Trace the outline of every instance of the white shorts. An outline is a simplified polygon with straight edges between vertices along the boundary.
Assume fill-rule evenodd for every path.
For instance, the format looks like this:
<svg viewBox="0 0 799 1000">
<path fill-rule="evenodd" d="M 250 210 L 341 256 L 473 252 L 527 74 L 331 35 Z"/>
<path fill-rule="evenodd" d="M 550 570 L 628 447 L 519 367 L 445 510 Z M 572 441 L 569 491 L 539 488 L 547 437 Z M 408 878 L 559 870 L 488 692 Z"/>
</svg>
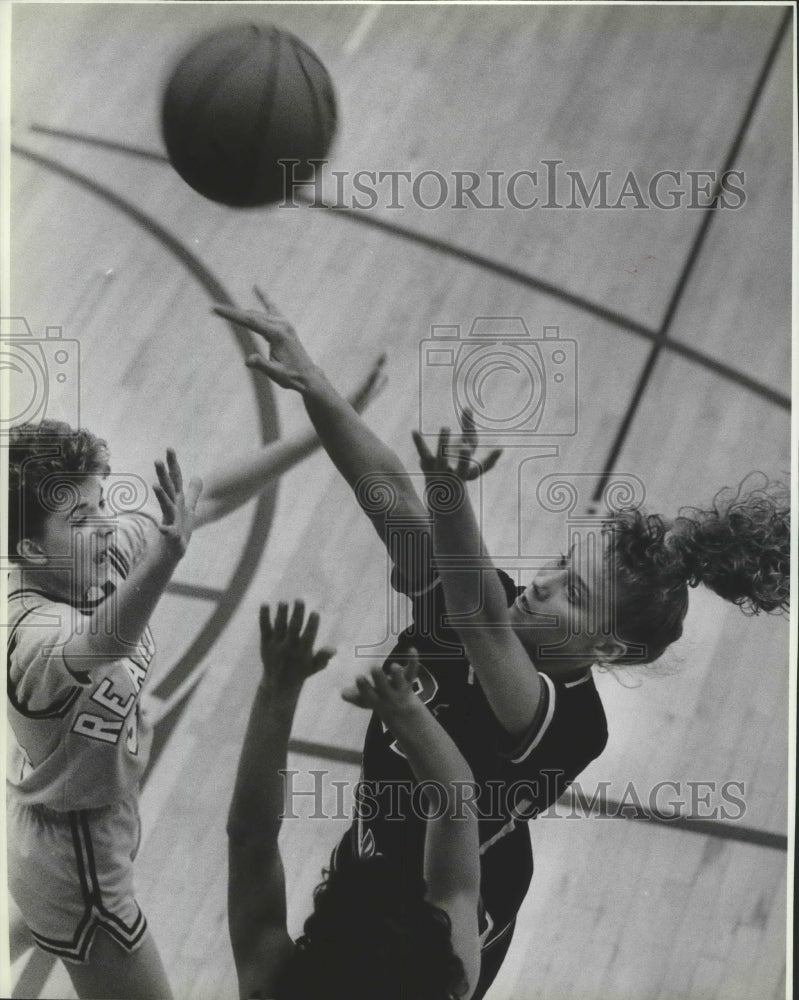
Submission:
<svg viewBox="0 0 799 1000">
<path fill-rule="evenodd" d="M 136 801 L 132 798 L 103 808 L 65 812 L 56 811 L 39 804 L 22 805 L 9 794 L 7 807 L 9 889 L 37 944 L 43 949 L 67 961 L 82 963 L 87 961 L 95 932 L 99 926 L 128 951 L 135 951 L 144 940 L 148 925 L 133 895 L 133 862 L 140 842 L 140 823 Z"/>
</svg>

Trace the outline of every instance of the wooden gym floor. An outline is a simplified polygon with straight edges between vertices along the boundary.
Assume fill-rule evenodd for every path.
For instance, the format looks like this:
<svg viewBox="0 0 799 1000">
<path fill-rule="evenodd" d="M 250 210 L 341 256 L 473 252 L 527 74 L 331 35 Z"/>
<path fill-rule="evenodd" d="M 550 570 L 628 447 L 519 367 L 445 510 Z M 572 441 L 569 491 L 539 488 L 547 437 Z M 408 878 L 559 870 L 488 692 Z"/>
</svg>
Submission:
<svg viewBox="0 0 799 1000">
<path fill-rule="evenodd" d="M 584 513 L 609 471 L 644 489 L 648 507 L 670 516 L 756 469 L 786 478 L 790 467 L 791 253 L 793 27 L 789 6 L 545 6 L 77 4 L 12 4 L 11 292 L 1 314 L 26 317 L 35 338 L 60 325 L 71 362 L 69 390 L 47 396 L 48 414 L 78 419 L 110 440 L 116 472 L 148 476 L 152 460 L 172 443 L 190 473 L 305 425 L 300 401 L 250 377 L 239 344 L 208 308 L 218 294 L 252 306 L 251 285 L 259 282 L 293 320 L 312 353 L 348 389 L 379 352 L 388 351 L 390 383 L 367 418 L 413 467 L 410 431 L 423 420 L 451 422 L 452 397 L 430 387 L 431 370 L 420 364 L 432 326 L 469 326 L 475 317 L 523 317 L 535 338 L 549 325 L 576 346 L 577 433 L 555 439 L 557 458 L 512 446 L 478 491 L 488 543 L 500 563 L 522 572 L 566 541 L 563 517 L 536 508 L 536 483 L 556 473 L 574 483 Z M 786 995 L 786 909 L 790 780 L 788 624 L 781 618 L 748 618 L 701 589 L 693 593 L 684 637 L 657 671 L 597 675 L 612 733 L 608 749 L 580 780 L 587 795 L 605 781 L 609 800 L 647 805 L 659 782 L 680 804 L 682 821 L 569 816 L 568 803 L 533 825 L 536 876 L 492 1000 L 762 1000 Z M 153 622 L 161 656 L 151 695 L 160 720 L 155 758 L 143 794 L 144 839 L 138 863 L 138 891 L 179 1000 L 236 996 L 226 927 L 224 822 L 243 725 L 257 676 L 256 609 L 260 602 L 301 597 L 322 613 L 322 636 L 340 649 L 334 664 L 310 684 L 298 713 L 291 764 L 303 789 L 316 780 L 335 814 L 334 781 L 353 782 L 367 717 L 338 699 L 340 687 L 386 648 L 388 602 L 384 552 L 324 455 L 314 455 L 256 504 L 198 534 Z M 189 190 L 163 161 L 157 101 L 171 64 L 192 39 L 215 26 L 257 18 L 291 29 L 318 51 L 336 82 L 342 120 L 332 170 L 437 171 L 453 186 L 453 171 L 474 171 L 488 186 L 489 171 L 577 170 L 588 186 L 604 170 L 614 208 L 424 208 L 409 197 L 392 210 L 385 188 L 373 210 L 298 207 L 236 212 L 207 202 Z M 312 820 L 310 798 L 282 834 L 293 930 L 301 926 L 312 886 L 347 819 Z M 664 169 L 679 172 L 675 186 L 690 191 L 690 171 L 742 171 L 736 208 L 657 208 L 645 192 L 651 177 Z M 63 970 L 29 952 L 10 969 L 13 996 L 71 997 Z M 618 196 L 630 171 L 644 189 L 645 208 Z M 720 817 L 722 788 L 737 790 L 744 807 Z M 546 416 L 569 423 L 569 396 Z"/>
</svg>

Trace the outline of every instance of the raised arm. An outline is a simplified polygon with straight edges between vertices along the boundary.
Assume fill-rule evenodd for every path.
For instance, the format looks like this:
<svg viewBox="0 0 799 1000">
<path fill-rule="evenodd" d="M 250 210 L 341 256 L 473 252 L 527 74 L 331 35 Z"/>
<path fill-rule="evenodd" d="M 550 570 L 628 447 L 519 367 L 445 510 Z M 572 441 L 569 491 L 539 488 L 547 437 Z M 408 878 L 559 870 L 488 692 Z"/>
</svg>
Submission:
<svg viewBox="0 0 799 1000">
<path fill-rule="evenodd" d="M 286 928 L 286 903 L 284 873 L 277 842 L 284 805 L 284 784 L 281 772 L 285 771 L 289 737 L 298 701 L 305 679 L 324 667 L 334 653 L 330 649 L 313 650 L 319 619 L 312 612 L 303 631 L 304 606 L 297 600 L 289 620 L 287 604 L 279 604 L 273 624 L 268 607 L 260 608 L 262 679 L 255 696 L 241 752 L 228 819 L 228 920 L 241 997 L 270 996 L 277 973 L 293 947 Z"/>
<path fill-rule="evenodd" d="M 218 315 L 237 323 L 264 338 L 270 346 L 270 358 L 255 354 L 248 359 L 247 365 L 264 373 L 281 387 L 293 389 L 301 394 L 308 414 L 319 440 L 341 474 L 353 490 L 360 505 L 371 521 L 408 586 L 412 588 L 425 585 L 430 577 L 428 515 L 403 464 L 396 454 L 370 430 L 355 408 L 335 390 L 322 370 L 311 360 L 292 327 L 262 293 L 258 293 L 265 311 L 261 313 L 236 309 L 220 305 L 213 309 Z M 385 527 L 388 513 L 401 520 L 415 544 L 401 547 L 393 545 Z M 374 498 L 394 497 L 393 504 L 388 507 Z"/>
<path fill-rule="evenodd" d="M 159 485 L 154 488 L 163 516 L 158 532 L 153 528 L 144 554 L 125 579 L 120 581 L 112 596 L 94 608 L 90 625 L 77 631 L 63 649 L 67 659 L 92 669 L 92 661 L 103 662 L 127 655 L 140 639 L 178 563 L 185 553 L 193 530 L 195 509 L 202 487 L 200 479 L 192 479 L 184 491 L 182 473 L 174 451 L 168 449 L 166 462 L 155 462 Z"/>
<path fill-rule="evenodd" d="M 478 822 L 474 804 L 476 788 L 470 767 L 452 739 L 414 692 L 412 682 L 419 663 L 415 659 L 405 668 L 394 662 L 387 676 L 381 668 L 373 668 L 370 677 L 357 677 L 355 687 L 344 692 L 342 696 L 353 704 L 376 711 L 395 737 L 407 759 L 417 781 L 435 783 L 438 795 L 429 797 L 431 809 L 425 823 L 424 874 L 429 902 L 445 911 L 450 917 L 453 948 L 463 965 L 469 989 L 465 997 L 471 996 L 479 977 L 480 955 L 478 912 L 480 873 Z"/>
<path fill-rule="evenodd" d="M 222 518 L 240 507 L 280 476 L 319 449 L 322 443 L 315 430 L 310 429 L 269 444 L 260 449 L 223 462 L 204 476 L 204 491 L 197 507 L 195 525 L 199 527 Z M 356 413 L 361 413 L 380 392 L 386 381 L 384 367 L 385 358 L 380 356 L 360 384 L 347 398 L 347 402 Z"/>
<path fill-rule="evenodd" d="M 540 701 L 542 681 L 531 660 L 510 624 L 505 593 L 493 563 L 487 551 L 465 487 L 466 480 L 476 477 L 472 456 L 474 448 L 473 425 L 469 414 L 464 414 L 464 434 L 454 469 L 449 464 L 449 431 L 442 429 L 436 454 L 431 453 L 420 434 L 413 435 L 427 483 L 427 504 L 434 518 L 433 544 L 448 611 L 453 616 L 463 616 L 456 628 L 488 701 L 500 724 L 513 737 L 522 735 L 532 724 Z M 447 497 L 446 502 L 437 502 L 440 496 Z"/>
</svg>

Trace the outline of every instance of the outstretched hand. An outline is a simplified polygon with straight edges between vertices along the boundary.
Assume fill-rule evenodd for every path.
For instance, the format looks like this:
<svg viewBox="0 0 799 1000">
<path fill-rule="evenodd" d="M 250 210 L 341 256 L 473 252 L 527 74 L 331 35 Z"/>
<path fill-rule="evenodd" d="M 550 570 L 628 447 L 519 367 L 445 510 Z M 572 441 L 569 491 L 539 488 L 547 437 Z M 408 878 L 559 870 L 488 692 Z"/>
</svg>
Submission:
<svg viewBox="0 0 799 1000">
<path fill-rule="evenodd" d="M 269 605 L 262 605 L 260 611 L 260 649 L 263 668 L 263 686 L 271 693 L 280 690 L 297 690 L 312 675 L 322 670 L 336 653 L 330 646 L 313 651 L 319 625 L 319 615 L 315 612 L 310 613 L 303 629 L 305 609 L 303 600 L 295 600 L 290 618 L 286 602 L 279 602 L 273 623 Z"/>
<path fill-rule="evenodd" d="M 168 447 L 166 454 L 166 463 L 156 459 L 154 464 L 159 483 L 153 486 L 162 514 L 162 522 L 159 528 L 168 546 L 179 560 L 185 553 L 194 527 L 196 505 L 202 489 L 202 481 L 198 478 L 192 478 L 184 492 L 182 472 L 174 450 Z"/>
<path fill-rule="evenodd" d="M 368 675 L 361 675 L 356 678 L 355 685 L 342 691 L 342 699 L 359 707 L 377 712 L 387 725 L 398 716 L 416 708 L 422 704 L 415 690 L 414 683 L 419 671 L 419 661 L 416 651 L 411 649 L 408 661 L 404 665 L 397 662 L 391 663 L 387 674 L 381 667 L 373 667 Z"/>
<path fill-rule="evenodd" d="M 314 377 L 319 377 L 320 371 L 306 351 L 293 327 L 273 302 L 258 286 L 254 286 L 254 293 L 264 310 L 260 313 L 220 304 L 214 306 L 213 311 L 218 315 L 245 327 L 265 339 L 269 346 L 269 357 L 259 353 L 248 355 L 246 365 L 265 374 L 279 386 L 302 392 L 309 387 Z M 375 361 L 368 373 L 347 399 L 359 415 L 379 394 L 387 383 L 385 368 L 386 354 L 381 354 Z"/>
<path fill-rule="evenodd" d="M 483 460 L 478 460 L 475 456 L 478 446 L 478 436 L 472 413 L 467 409 L 461 413 L 461 437 L 455 445 L 450 444 L 450 430 L 447 426 L 440 430 L 437 449 L 435 455 L 430 451 L 424 438 L 418 431 L 411 432 L 420 460 L 420 466 L 428 481 L 444 474 L 454 474 L 462 481 L 474 481 L 494 467 L 502 453 L 502 449 L 493 449 Z M 450 458 L 453 454 L 457 457 L 453 468 L 450 464 Z"/>
<path fill-rule="evenodd" d="M 313 378 L 319 371 L 301 343 L 293 327 L 268 297 L 256 286 L 254 291 L 265 312 L 261 313 L 218 304 L 213 307 L 213 312 L 246 328 L 264 338 L 269 346 L 269 358 L 257 352 L 249 356 L 246 361 L 247 366 L 263 372 L 281 387 L 302 391 L 307 388 Z"/>
</svg>

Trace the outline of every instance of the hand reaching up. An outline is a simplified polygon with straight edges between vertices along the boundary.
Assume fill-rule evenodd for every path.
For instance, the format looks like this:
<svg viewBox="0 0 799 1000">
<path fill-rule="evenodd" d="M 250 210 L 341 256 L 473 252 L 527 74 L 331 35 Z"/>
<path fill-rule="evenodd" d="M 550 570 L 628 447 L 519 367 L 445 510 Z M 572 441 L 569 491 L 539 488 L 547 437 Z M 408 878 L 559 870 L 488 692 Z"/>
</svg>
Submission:
<svg viewBox="0 0 799 1000">
<path fill-rule="evenodd" d="M 193 529 L 197 502 L 202 490 L 202 480 L 192 477 L 184 493 L 182 472 L 174 450 L 169 448 L 166 453 L 166 463 L 159 460 L 154 463 L 159 484 L 153 486 L 162 514 L 161 533 L 174 556 L 179 559 L 185 554 Z"/>
<path fill-rule="evenodd" d="M 424 707 L 415 690 L 414 683 L 419 671 L 419 663 L 416 651 L 411 649 L 407 663 L 403 664 L 396 662 L 391 663 L 387 674 L 381 667 L 373 667 L 368 674 L 357 676 L 354 687 L 345 689 L 342 693 L 343 699 L 359 707 L 377 712 L 389 728 L 398 718 Z"/>
<path fill-rule="evenodd" d="M 502 449 L 494 449 L 481 461 L 475 457 L 479 444 L 477 431 L 471 410 L 463 410 L 461 418 L 461 436 L 456 445 L 450 444 L 450 430 L 446 427 L 442 428 L 439 434 L 438 446 L 435 455 L 430 451 L 424 438 L 418 431 L 411 433 L 420 458 L 420 466 L 428 482 L 438 479 L 443 475 L 455 475 L 463 482 L 476 480 L 494 467 L 502 453 Z M 451 467 L 450 460 L 453 454 L 457 455 L 457 461 Z"/>
<path fill-rule="evenodd" d="M 335 649 L 327 647 L 314 650 L 319 624 L 319 614 L 311 612 L 303 629 L 305 610 L 303 601 L 296 600 L 289 618 L 287 603 L 279 602 L 273 623 L 269 606 L 263 605 L 260 610 L 260 647 L 263 670 L 262 686 L 270 693 L 299 689 L 309 677 L 323 669 L 335 654 Z"/>
</svg>

